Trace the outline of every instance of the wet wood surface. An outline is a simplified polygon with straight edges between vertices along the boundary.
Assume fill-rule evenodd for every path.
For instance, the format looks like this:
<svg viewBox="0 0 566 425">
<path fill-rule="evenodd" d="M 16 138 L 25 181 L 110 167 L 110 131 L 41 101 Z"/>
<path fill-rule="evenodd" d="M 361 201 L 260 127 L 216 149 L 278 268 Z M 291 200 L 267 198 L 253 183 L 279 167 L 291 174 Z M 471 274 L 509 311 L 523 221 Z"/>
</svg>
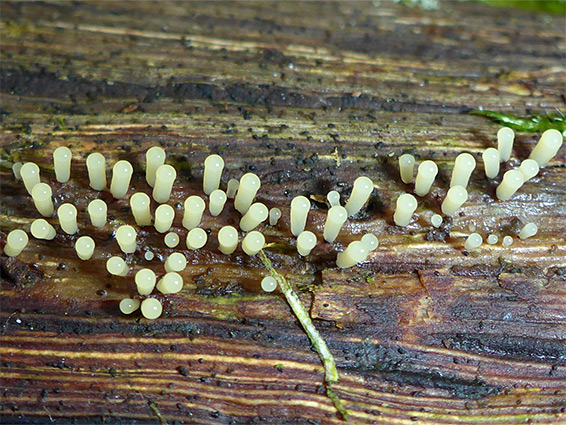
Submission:
<svg viewBox="0 0 566 425">
<path fill-rule="evenodd" d="M 144 153 L 150 146 L 163 145 L 178 174 L 170 204 L 178 208 L 174 228 L 184 241 L 180 205 L 189 194 L 202 194 L 202 160 L 212 152 L 222 155 L 226 164 L 221 186 L 251 170 L 263 180 L 257 199 L 284 212 L 277 227 L 263 226 L 273 264 L 293 283 L 336 359 L 341 379 L 335 389 L 356 424 L 566 423 L 566 148 L 508 202 L 495 200 L 497 182 L 484 179 L 481 151 L 494 144 L 498 125 L 466 112 L 479 107 L 521 115 L 564 109 L 565 78 L 563 18 L 467 3 L 444 3 L 441 11 L 429 11 L 378 1 L 331 3 L 290 2 L 276 3 L 162 2 L 2 3 L 1 96 L 2 245 L 9 230 L 28 227 L 39 216 L 21 182 L 14 179 L 8 164 L 17 161 L 35 161 L 41 166 L 42 180 L 52 185 L 56 206 L 69 201 L 79 208 L 80 233 L 72 236 L 58 234 L 53 241 L 30 240 L 28 248 L 15 259 L 2 254 L 1 317 L 2 423 L 96 423 L 311 424 L 344 423 L 325 393 L 322 364 L 280 293 L 262 294 L 259 284 L 266 272 L 257 258 L 249 258 L 239 249 L 231 256 L 219 254 L 215 235 L 221 226 L 239 223 L 231 202 L 219 217 L 204 216 L 202 227 L 211 231 L 207 245 L 197 252 L 183 250 L 189 261 L 181 294 L 157 296 L 164 304 L 164 316 L 154 321 L 119 313 L 119 300 L 136 294 L 133 274 L 146 266 L 162 274 L 162 260 L 172 252 L 153 228 L 139 228 L 138 251 L 126 257 L 132 271 L 121 279 L 107 274 L 105 260 L 120 253 L 112 233 L 120 223 L 134 224 L 127 202 L 89 189 L 84 160 L 91 151 L 103 152 L 110 167 L 119 158 L 134 164 L 133 191 L 151 192 L 144 179 Z M 346 199 L 357 176 L 370 176 L 376 188 L 367 207 L 346 225 L 335 244 L 319 243 L 309 258 L 298 257 L 288 227 L 289 203 L 294 196 L 305 195 L 314 201 L 307 228 L 321 236 L 327 207 L 320 199 L 334 188 Z M 414 221 L 404 229 L 391 222 L 397 196 L 413 189 L 399 180 L 396 159 L 404 151 L 437 162 L 440 171 L 432 192 L 421 200 Z M 469 187 L 470 199 L 452 222 L 437 230 L 429 223 L 446 193 L 454 158 L 465 150 L 479 161 Z M 362 265 L 344 271 L 335 268 L 336 252 L 368 231 L 377 234 L 381 245 Z M 67 184 L 56 183 L 50 155 L 57 146 L 70 146 L 73 152 L 72 178 Z M 464 238 L 474 230 L 483 235 L 514 236 L 513 246 L 485 245 L 470 254 L 463 249 Z M 90 227 L 85 209 L 89 201 L 100 197 L 108 202 L 110 222 L 102 229 Z M 518 133 L 508 170 L 527 157 L 539 136 Z M 80 235 L 90 235 L 98 244 L 93 259 L 84 263 L 77 258 L 72 245 Z M 540 230 L 535 237 L 521 242 L 515 234 L 526 222 L 535 222 Z M 143 260 L 146 250 L 157 255 L 153 261 Z"/>
</svg>

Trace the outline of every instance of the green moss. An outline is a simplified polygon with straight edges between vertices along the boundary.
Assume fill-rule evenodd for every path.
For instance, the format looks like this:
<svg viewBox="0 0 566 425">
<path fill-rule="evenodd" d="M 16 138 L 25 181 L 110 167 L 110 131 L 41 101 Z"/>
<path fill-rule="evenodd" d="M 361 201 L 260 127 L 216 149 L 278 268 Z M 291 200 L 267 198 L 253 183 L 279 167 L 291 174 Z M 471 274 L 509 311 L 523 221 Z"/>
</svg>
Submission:
<svg viewBox="0 0 566 425">
<path fill-rule="evenodd" d="M 206 301 L 221 305 L 231 306 L 232 305 L 236 305 L 240 302 L 247 301 L 251 301 L 257 298 L 258 295 L 264 295 L 262 294 L 245 296 L 237 293 L 234 293 L 229 296 L 210 297 L 206 297 Z"/>
<path fill-rule="evenodd" d="M 481 2 L 490 6 L 499 7 L 520 9 L 532 12 L 552 14 L 557 15 L 566 14 L 566 2 L 563 0 L 473 0 Z M 409 7 L 418 7 L 425 10 L 438 10 L 442 4 L 439 0 L 394 0 L 394 2 L 402 4 Z M 444 0 L 443 4 L 449 1 Z"/>
<path fill-rule="evenodd" d="M 30 25 L 26 23 L 22 23 L 11 21 L 7 21 L 2 24 L 2 31 L 5 37 L 16 38 L 20 38 L 28 35 L 34 33 L 33 29 Z"/>
<path fill-rule="evenodd" d="M 555 15 L 566 14 L 566 2 L 563 0 L 479 0 L 491 6 L 521 9 L 533 12 L 554 14 Z"/>
<path fill-rule="evenodd" d="M 474 110 L 469 113 L 482 116 L 509 127 L 517 131 L 526 132 L 538 132 L 545 131 L 549 129 L 555 129 L 563 133 L 566 132 L 566 117 L 562 114 L 533 115 L 529 117 L 520 117 L 487 110 Z"/>
<path fill-rule="evenodd" d="M 439 9 L 439 0 L 394 0 L 394 2 L 403 4 L 409 7 L 417 7 L 421 8 L 425 10 L 435 10 Z"/>
<path fill-rule="evenodd" d="M 375 277 L 373 273 L 371 273 L 369 274 L 364 276 L 365 279 L 367 283 L 371 283 L 375 282 Z"/>
</svg>

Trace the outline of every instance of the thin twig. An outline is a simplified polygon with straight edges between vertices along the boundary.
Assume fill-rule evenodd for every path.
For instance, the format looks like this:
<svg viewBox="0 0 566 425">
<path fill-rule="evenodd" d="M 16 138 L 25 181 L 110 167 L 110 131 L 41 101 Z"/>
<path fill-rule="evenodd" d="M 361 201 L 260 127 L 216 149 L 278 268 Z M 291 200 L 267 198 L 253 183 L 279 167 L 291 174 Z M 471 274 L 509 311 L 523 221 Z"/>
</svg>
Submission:
<svg viewBox="0 0 566 425">
<path fill-rule="evenodd" d="M 149 404 L 149 406 L 153 411 L 157 417 L 161 425 L 168 425 L 167 421 L 166 420 L 162 415 L 159 410 L 157 406 L 154 402 L 151 401 L 147 404 Z"/>
<path fill-rule="evenodd" d="M 339 378 L 334 358 L 329 349 L 326 343 L 315 327 L 308 312 L 302 304 L 298 296 L 284 277 L 274 269 L 270 260 L 268 259 L 263 250 L 259 252 L 263 264 L 277 282 L 280 289 L 294 313 L 304 329 L 322 361 L 325 371 L 325 380 L 327 387 L 327 394 L 344 419 L 348 419 L 348 412 L 343 406 L 339 398 L 331 388 L 332 384 L 337 383 Z"/>
</svg>

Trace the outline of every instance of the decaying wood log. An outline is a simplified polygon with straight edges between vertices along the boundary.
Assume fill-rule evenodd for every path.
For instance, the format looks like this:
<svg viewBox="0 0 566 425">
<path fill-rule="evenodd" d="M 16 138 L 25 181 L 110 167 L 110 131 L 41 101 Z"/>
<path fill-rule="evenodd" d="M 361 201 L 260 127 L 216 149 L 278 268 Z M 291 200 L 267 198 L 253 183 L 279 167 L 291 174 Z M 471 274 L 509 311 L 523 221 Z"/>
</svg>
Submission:
<svg viewBox="0 0 566 425">
<path fill-rule="evenodd" d="M 221 184 L 252 170 L 263 180 L 257 199 L 284 212 L 279 225 L 262 230 L 271 246 L 266 252 L 276 268 L 292 282 L 336 359 L 341 379 L 334 389 L 350 412 L 351 424 L 566 423 L 566 148 L 508 202 L 495 201 L 496 181 L 485 180 L 480 160 L 469 187 L 470 199 L 453 221 L 438 230 L 429 225 L 447 190 L 454 157 L 466 150 L 479 158 L 483 149 L 494 145 L 497 125 L 467 112 L 478 107 L 521 115 L 565 108 L 564 19 L 473 3 L 444 2 L 442 11 L 427 11 L 387 2 L 298 3 L 140 2 L 30 3 L 2 2 L 1 96 L 2 142 L 2 245 L 9 230 L 28 227 L 38 215 L 21 182 L 14 180 L 8 165 L 16 161 L 36 161 L 53 189 L 56 205 L 71 201 L 79 208 L 80 234 L 93 236 L 98 247 L 91 262 L 79 261 L 72 247 L 77 237 L 60 234 L 52 241 L 33 240 L 18 258 L 0 257 L 2 269 L 2 351 L 2 423 L 134 423 L 275 424 L 344 423 L 325 393 L 322 364 L 280 293 L 262 294 L 259 283 L 266 272 L 258 258 L 249 258 L 239 250 L 228 256 L 218 253 L 214 236 L 220 227 L 239 220 L 231 205 L 216 219 L 205 214 L 202 226 L 212 232 L 205 249 L 185 252 L 189 261 L 182 293 L 163 296 L 164 315 L 155 321 L 121 315 L 118 300 L 135 294 L 134 276 L 112 277 L 104 270 L 107 257 L 120 254 L 112 232 L 121 222 L 134 223 L 127 202 L 89 189 L 84 159 L 92 151 L 104 152 L 109 165 L 123 158 L 134 164 L 134 190 L 149 191 L 143 176 L 144 152 L 152 145 L 162 145 L 178 171 L 171 204 L 178 207 L 189 194 L 201 194 L 202 162 L 209 153 L 220 153 L 227 164 Z M 327 207 L 320 199 L 334 188 L 346 199 L 355 178 L 364 173 L 377 186 L 367 207 L 346 225 L 336 244 L 319 243 L 308 259 L 298 257 L 288 226 L 289 203 L 293 196 L 304 195 L 314 200 L 307 227 L 321 235 Z M 423 198 L 412 225 L 401 229 L 391 222 L 396 198 L 413 187 L 400 182 L 395 158 L 405 151 L 437 162 L 441 171 L 431 194 Z M 160 272 L 162 259 L 172 252 L 152 228 L 141 228 L 137 252 L 126 257 L 135 270 L 146 266 Z M 507 247 L 486 245 L 471 254 L 463 249 L 464 238 L 475 228 L 482 234 L 515 235 L 521 224 L 537 222 L 539 235 Z M 380 238 L 380 248 L 362 265 L 344 271 L 335 268 L 336 251 L 370 231 Z M 50 154 L 60 145 L 73 150 L 72 180 L 64 184 L 55 182 Z M 89 201 L 100 196 L 109 204 L 110 222 L 103 230 L 89 226 L 85 208 Z M 539 136 L 518 133 L 509 170 L 527 157 Z M 183 236 L 180 208 L 174 227 Z M 146 249 L 157 254 L 152 262 L 143 260 Z"/>
</svg>

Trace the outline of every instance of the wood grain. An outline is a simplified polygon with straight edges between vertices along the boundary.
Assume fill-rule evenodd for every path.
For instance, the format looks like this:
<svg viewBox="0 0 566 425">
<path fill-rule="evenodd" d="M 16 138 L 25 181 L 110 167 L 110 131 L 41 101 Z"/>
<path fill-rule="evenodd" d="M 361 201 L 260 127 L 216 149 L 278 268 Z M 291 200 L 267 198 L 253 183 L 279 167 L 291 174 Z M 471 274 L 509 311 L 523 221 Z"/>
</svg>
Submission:
<svg viewBox="0 0 566 425">
<path fill-rule="evenodd" d="M 1 237 L 39 217 L 21 182 L 13 180 L 8 164 L 15 161 L 36 161 L 53 189 L 56 206 L 71 201 L 79 208 L 80 234 L 93 236 L 98 246 L 92 261 L 79 262 L 72 247 L 77 236 L 58 235 L 53 242 L 33 240 L 16 260 L 2 254 L 1 313 L 2 423 L 80 423 L 324 424 L 343 423 L 325 392 L 320 361 L 280 293 L 262 294 L 259 283 L 265 272 L 259 260 L 237 251 L 228 257 L 217 252 L 215 235 L 220 227 L 239 220 L 231 205 L 218 218 L 204 217 L 203 228 L 212 231 L 205 249 L 187 253 L 184 291 L 163 297 L 164 315 L 154 321 L 120 315 L 118 300 L 135 294 L 133 272 L 146 266 L 161 271 L 161 259 L 173 252 L 151 228 L 140 229 L 139 251 L 127 257 L 133 271 L 123 279 L 106 274 L 105 259 L 119 253 L 112 231 L 123 222 L 133 223 L 127 201 L 89 190 L 84 159 L 92 151 L 104 152 L 109 164 L 125 158 L 135 165 L 133 188 L 150 193 L 143 177 L 144 152 L 152 145 L 161 144 L 179 173 L 170 203 L 177 207 L 188 195 L 201 193 L 203 159 L 212 152 L 225 157 L 223 184 L 252 170 L 263 180 L 257 199 L 284 212 L 279 226 L 264 228 L 272 263 L 293 282 L 335 357 L 341 377 L 336 389 L 356 424 L 566 423 L 566 148 L 508 202 L 495 201 L 496 181 L 486 181 L 479 158 L 483 149 L 494 144 L 498 126 L 466 112 L 479 107 L 522 115 L 565 108 L 564 19 L 471 3 L 444 2 L 440 11 L 427 11 L 383 1 L 370 2 L 287 2 L 275 3 L 165 2 L 1 3 Z M 307 260 L 298 257 L 287 225 L 291 197 L 304 194 L 314 200 L 307 228 L 321 235 L 327 207 L 316 200 L 334 188 L 346 198 L 357 175 L 367 174 L 377 185 L 368 206 L 345 227 L 336 244 L 319 243 Z M 391 220 L 397 196 L 413 188 L 400 182 L 395 158 L 405 151 L 438 162 L 440 173 L 432 192 L 420 202 L 416 220 L 406 228 L 395 227 Z M 470 199 L 450 225 L 436 231 L 429 223 L 446 193 L 454 158 L 465 149 L 479 160 L 470 184 Z M 334 268 L 336 251 L 370 230 L 380 238 L 380 247 L 364 264 L 344 272 Z M 471 254 L 463 250 L 464 237 L 475 228 L 482 234 L 514 235 L 529 220 L 539 224 L 539 235 L 506 248 L 486 245 Z M 55 181 L 51 160 L 52 150 L 61 145 L 73 148 L 72 181 L 62 185 Z M 110 223 L 101 230 L 88 225 L 86 204 L 99 196 L 109 203 Z M 527 157 L 539 136 L 518 133 L 509 170 Z M 158 255 L 151 263 L 142 258 L 148 248 Z M 180 208 L 174 228 L 183 235 Z"/>
</svg>

